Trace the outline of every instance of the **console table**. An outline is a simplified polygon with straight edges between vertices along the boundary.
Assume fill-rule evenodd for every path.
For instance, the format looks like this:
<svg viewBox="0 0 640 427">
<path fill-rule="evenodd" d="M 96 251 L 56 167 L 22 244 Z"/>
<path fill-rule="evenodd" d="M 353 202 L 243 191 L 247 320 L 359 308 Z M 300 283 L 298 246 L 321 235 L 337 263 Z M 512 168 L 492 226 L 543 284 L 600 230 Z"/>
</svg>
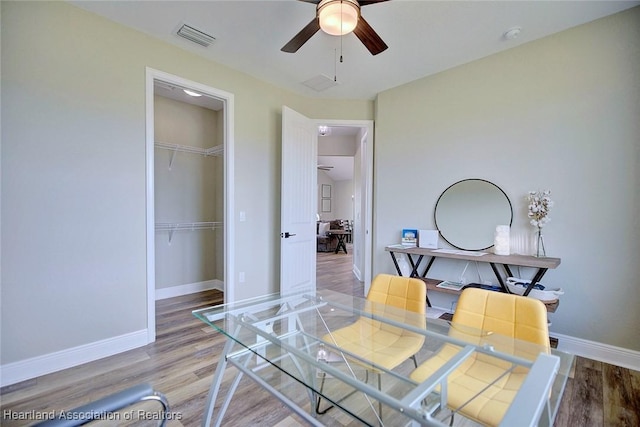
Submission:
<svg viewBox="0 0 640 427">
<path fill-rule="evenodd" d="M 412 269 L 410 276 L 421 278 L 426 281 L 428 273 L 436 258 L 445 258 L 488 263 L 491 267 L 503 292 L 510 293 L 498 268 L 499 264 L 508 277 L 513 276 L 509 266 L 528 267 L 537 269 L 534 274 L 529 285 L 523 295 L 527 296 L 548 270 L 557 268 L 561 262 L 560 258 L 526 256 L 522 255 L 496 255 L 492 253 L 477 251 L 470 251 L 447 249 L 430 249 L 415 247 L 409 247 L 401 245 L 390 245 L 385 248 L 390 254 L 398 274 L 403 276 L 395 254 L 400 253 L 406 254 Z M 423 273 L 418 272 L 420 265 L 425 257 L 429 258 Z M 427 282 L 427 288 L 438 291 L 442 290 Z"/>
</svg>

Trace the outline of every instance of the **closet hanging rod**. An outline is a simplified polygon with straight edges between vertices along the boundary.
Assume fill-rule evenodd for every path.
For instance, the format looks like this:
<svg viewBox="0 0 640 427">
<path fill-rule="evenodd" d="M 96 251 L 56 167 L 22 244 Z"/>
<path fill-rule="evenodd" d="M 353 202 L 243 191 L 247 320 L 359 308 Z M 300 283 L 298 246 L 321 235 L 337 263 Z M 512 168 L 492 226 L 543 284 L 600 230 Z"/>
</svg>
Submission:
<svg viewBox="0 0 640 427">
<path fill-rule="evenodd" d="M 183 152 L 202 155 L 207 156 L 216 156 L 221 154 L 225 151 L 223 145 L 215 146 L 207 149 L 198 147 L 181 145 L 177 144 L 172 144 L 161 142 L 155 142 L 155 147 L 162 149 L 171 150 L 175 152 Z"/>
<path fill-rule="evenodd" d="M 154 228 L 158 231 L 177 230 L 185 230 L 208 229 L 213 229 L 222 227 L 223 223 L 221 222 L 186 222 L 184 223 L 156 223 Z"/>
<path fill-rule="evenodd" d="M 214 230 L 218 228 L 222 228 L 224 222 L 192 222 L 188 223 L 155 223 L 155 231 L 168 231 L 168 244 L 171 244 L 172 239 L 175 231 L 184 230 L 190 231 L 201 230 Z"/>
</svg>

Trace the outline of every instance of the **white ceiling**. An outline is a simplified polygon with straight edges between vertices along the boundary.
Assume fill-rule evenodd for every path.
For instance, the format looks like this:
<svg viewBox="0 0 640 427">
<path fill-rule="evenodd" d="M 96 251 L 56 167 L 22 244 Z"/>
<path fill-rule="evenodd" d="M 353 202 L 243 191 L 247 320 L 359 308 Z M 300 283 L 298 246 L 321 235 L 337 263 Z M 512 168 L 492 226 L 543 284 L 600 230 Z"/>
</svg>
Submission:
<svg viewBox="0 0 640 427">
<path fill-rule="evenodd" d="M 385 90 L 599 18 L 639 5 L 640 1 L 460 1 L 396 0 L 362 7 L 362 15 L 390 47 L 373 57 L 352 33 L 342 38 L 343 63 L 336 63 L 335 57 L 340 55 L 341 39 L 318 31 L 297 53 L 284 53 L 279 49 L 315 17 L 315 4 L 299 1 L 240 0 L 230 1 L 70 1 L 78 6 L 182 48 L 281 87 L 312 97 L 352 99 L 374 99 L 376 94 Z M 184 22 L 214 36 L 217 40 L 206 49 L 174 34 Z M 320 75 L 337 79 L 338 85 L 319 92 L 304 86 L 302 82 Z M 515 25 L 523 29 L 516 40 L 508 40 L 502 35 Z"/>
</svg>

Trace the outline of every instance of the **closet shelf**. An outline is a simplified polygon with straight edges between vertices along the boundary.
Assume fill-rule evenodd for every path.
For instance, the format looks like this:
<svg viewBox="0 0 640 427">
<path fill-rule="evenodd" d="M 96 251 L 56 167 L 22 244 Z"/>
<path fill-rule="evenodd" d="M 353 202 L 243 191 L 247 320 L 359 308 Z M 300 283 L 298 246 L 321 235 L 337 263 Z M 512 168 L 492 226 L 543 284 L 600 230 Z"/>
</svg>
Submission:
<svg viewBox="0 0 640 427">
<path fill-rule="evenodd" d="M 204 148 L 174 144 L 170 144 L 162 142 L 155 142 L 155 147 L 160 149 L 164 149 L 173 151 L 170 161 L 169 166 L 170 170 L 174 159 L 177 152 L 182 152 L 201 155 L 206 156 L 221 156 L 224 152 L 224 145 L 219 145 L 208 148 Z"/>
<path fill-rule="evenodd" d="M 183 223 L 155 223 L 155 231 L 168 231 L 169 235 L 169 244 L 171 243 L 174 231 L 180 231 L 184 230 L 188 231 L 203 230 L 213 230 L 223 227 L 223 222 L 187 222 Z"/>
</svg>

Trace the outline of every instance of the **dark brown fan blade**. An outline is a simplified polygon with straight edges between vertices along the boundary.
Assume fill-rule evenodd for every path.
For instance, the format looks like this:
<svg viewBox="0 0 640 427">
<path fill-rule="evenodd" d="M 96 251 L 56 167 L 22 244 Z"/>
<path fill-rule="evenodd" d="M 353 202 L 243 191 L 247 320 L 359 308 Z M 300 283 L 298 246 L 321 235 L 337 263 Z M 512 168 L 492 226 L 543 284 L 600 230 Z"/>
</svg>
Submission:
<svg viewBox="0 0 640 427">
<path fill-rule="evenodd" d="M 361 7 L 363 6 L 367 6 L 367 5 L 385 2 L 390 0 L 361 0 L 358 2 Z M 301 0 L 303 1 L 305 0 Z"/>
<path fill-rule="evenodd" d="M 294 53 L 305 43 L 318 31 L 320 30 L 319 19 L 316 17 L 308 24 L 297 34 L 284 46 L 281 49 L 281 51 L 290 53 Z"/>
<path fill-rule="evenodd" d="M 386 44 L 380 37 L 366 21 L 362 16 L 360 16 L 356 27 L 354 33 L 371 53 L 372 55 L 376 55 L 382 52 L 388 48 Z"/>
</svg>

